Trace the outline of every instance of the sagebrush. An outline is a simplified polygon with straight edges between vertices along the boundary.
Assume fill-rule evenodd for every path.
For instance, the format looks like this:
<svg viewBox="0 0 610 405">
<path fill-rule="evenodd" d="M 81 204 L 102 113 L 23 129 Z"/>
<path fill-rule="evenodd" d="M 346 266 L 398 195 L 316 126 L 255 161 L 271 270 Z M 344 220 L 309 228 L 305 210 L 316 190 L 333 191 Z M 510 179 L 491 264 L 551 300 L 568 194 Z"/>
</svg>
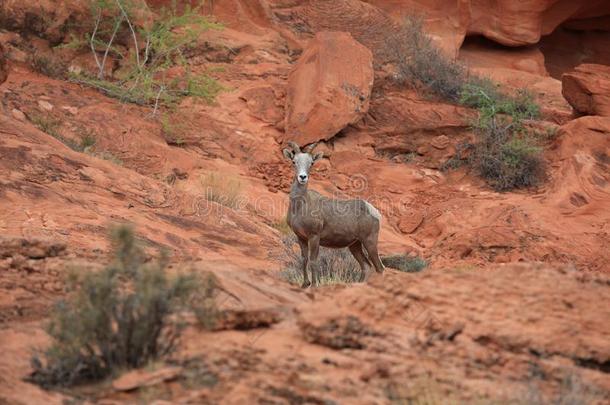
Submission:
<svg viewBox="0 0 610 405">
<path fill-rule="evenodd" d="M 176 346 L 182 327 L 176 315 L 186 304 L 198 288 L 197 278 L 189 274 L 170 277 L 165 271 L 167 260 L 164 254 L 157 260 L 147 262 L 144 252 L 135 239 L 133 231 L 128 227 L 122 226 L 113 230 L 114 261 L 99 271 L 89 271 L 82 269 L 72 272 L 67 284 L 70 294 L 68 299 L 60 301 L 52 312 L 48 330 L 53 343 L 43 354 L 32 357 L 33 372 L 29 378 L 44 387 L 65 386 L 102 379 L 120 370 L 144 366 L 148 363 L 173 351 Z"/>
<path fill-rule="evenodd" d="M 390 39 L 390 45 L 398 68 L 397 75 L 398 80 L 403 83 L 409 83 L 416 86 L 422 86 L 436 95 L 453 102 L 459 101 L 461 90 L 467 81 L 467 71 L 463 66 L 447 58 L 433 42 L 432 38 L 423 29 L 423 19 L 417 16 L 407 16 L 400 27 Z"/>
<path fill-rule="evenodd" d="M 386 266 L 400 271 L 412 273 L 421 271 L 425 269 L 428 265 L 428 261 L 418 256 L 410 256 L 402 254 L 398 254 L 394 255 L 381 256 L 382 263 Z"/>
</svg>

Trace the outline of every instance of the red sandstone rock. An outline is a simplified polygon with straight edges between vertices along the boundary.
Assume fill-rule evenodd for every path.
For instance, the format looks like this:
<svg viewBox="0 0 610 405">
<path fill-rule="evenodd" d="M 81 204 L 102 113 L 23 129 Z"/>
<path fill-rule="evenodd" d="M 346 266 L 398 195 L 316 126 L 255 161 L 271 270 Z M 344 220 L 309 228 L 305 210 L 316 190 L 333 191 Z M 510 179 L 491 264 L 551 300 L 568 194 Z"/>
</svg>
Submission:
<svg viewBox="0 0 610 405">
<path fill-rule="evenodd" d="M 584 64 L 579 66 L 572 72 L 563 75 L 562 80 L 562 93 L 566 99 L 578 113 L 586 115 L 593 115 L 610 116 L 610 66 L 599 65 L 595 64 Z"/>
<path fill-rule="evenodd" d="M 420 226 L 423 221 L 424 217 L 422 213 L 418 211 L 412 211 L 402 217 L 399 221 L 398 226 L 401 232 L 408 234 L 412 233 Z"/>
<path fill-rule="evenodd" d="M 355 41 L 349 33 L 339 32 L 319 32 L 302 55 L 289 77 L 287 94 L 285 127 L 286 139 L 293 140 L 300 144 L 307 144 L 321 140 L 328 140 L 348 125 L 357 123 L 368 110 L 374 75 L 372 61 L 372 53 L 366 47 Z"/>
<path fill-rule="evenodd" d="M 273 125 L 280 123 L 284 118 L 283 106 L 278 103 L 275 89 L 270 86 L 260 86 L 248 89 L 241 94 L 240 98 L 245 101 L 249 111 L 255 117 L 266 123 L 275 124 Z"/>
</svg>

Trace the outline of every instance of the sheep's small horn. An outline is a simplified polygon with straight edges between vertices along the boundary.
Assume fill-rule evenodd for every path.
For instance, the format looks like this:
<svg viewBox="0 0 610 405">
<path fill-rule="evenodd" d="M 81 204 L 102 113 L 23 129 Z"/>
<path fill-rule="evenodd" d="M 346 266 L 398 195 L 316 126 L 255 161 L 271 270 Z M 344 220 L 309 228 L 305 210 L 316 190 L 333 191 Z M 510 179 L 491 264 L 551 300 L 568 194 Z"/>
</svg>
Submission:
<svg viewBox="0 0 610 405">
<path fill-rule="evenodd" d="M 288 146 L 292 148 L 295 153 L 301 153 L 301 150 L 299 146 L 294 142 L 290 141 L 286 144 L 288 144 Z"/>
<path fill-rule="evenodd" d="M 311 144 L 308 146 L 304 148 L 304 152 L 307 153 L 311 153 L 318 144 L 316 141 L 315 143 Z"/>
</svg>

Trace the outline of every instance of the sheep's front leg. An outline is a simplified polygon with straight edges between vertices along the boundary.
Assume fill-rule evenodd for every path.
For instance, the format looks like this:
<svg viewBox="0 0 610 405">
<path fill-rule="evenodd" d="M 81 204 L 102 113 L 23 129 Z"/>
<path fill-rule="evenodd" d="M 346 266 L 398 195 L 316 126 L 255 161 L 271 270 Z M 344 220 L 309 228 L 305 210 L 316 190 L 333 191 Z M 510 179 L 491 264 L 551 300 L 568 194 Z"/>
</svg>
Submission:
<svg viewBox="0 0 610 405">
<path fill-rule="evenodd" d="M 298 238 L 299 245 L 301 249 L 302 261 L 303 283 L 300 288 L 306 288 L 312 284 L 309 280 L 307 271 L 309 260 L 308 241 L 304 239 Z"/>
<path fill-rule="evenodd" d="M 316 235 L 311 237 L 308 242 L 308 250 L 309 256 L 308 265 L 311 269 L 313 286 L 320 285 L 320 279 L 318 271 L 318 260 L 320 236 Z"/>
</svg>

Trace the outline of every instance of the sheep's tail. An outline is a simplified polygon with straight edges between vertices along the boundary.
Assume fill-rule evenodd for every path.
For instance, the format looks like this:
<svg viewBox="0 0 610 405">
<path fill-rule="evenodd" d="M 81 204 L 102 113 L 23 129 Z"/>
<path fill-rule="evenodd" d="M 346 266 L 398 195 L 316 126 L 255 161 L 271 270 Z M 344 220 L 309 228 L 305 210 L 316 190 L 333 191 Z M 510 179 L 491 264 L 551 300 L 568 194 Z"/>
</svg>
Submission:
<svg viewBox="0 0 610 405">
<path fill-rule="evenodd" d="M 380 213 L 372 204 L 367 201 L 365 201 L 366 206 L 369 214 L 375 218 L 381 223 L 381 221 L 382 217 Z"/>
</svg>

